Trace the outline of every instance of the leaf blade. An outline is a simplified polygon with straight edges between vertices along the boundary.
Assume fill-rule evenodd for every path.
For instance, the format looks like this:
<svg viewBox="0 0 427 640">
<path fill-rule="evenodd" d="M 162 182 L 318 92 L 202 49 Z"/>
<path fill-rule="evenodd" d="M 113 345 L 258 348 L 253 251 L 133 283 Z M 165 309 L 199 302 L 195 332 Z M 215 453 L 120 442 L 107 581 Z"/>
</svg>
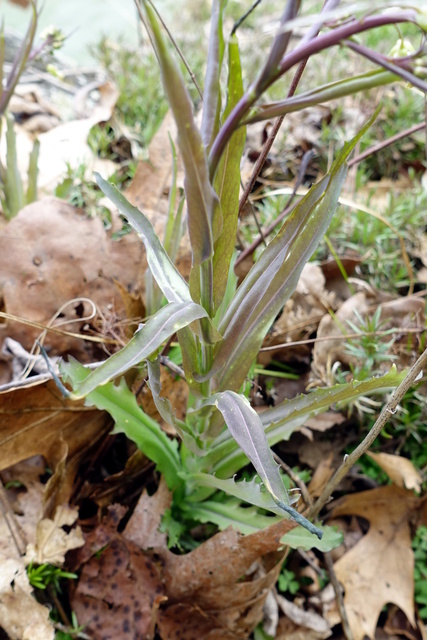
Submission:
<svg viewBox="0 0 427 640">
<path fill-rule="evenodd" d="M 140 6 L 142 11 L 145 25 L 150 34 L 161 69 L 164 88 L 177 125 L 178 135 L 178 146 L 182 155 L 185 172 L 184 186 L 186 197 L 188 213 L 188 224 L 194 264 L 198 266 L 213 255 L 213 238 L 214 214 L 218 209 L 217 205 L 218 201 L 209 180 L 207 160 L 202 138 L 194 120 L 193 109 L 180 69 L 168 50 L 157 16 L 147 1 L 143 0 Z"/>
<path fill-rule="evenodd" d="M 219 327 L 223 339 L 216 350 L 210 376 L 216 375 L 217 390 L 231 389 L 237 391 L 243 382 L 252 363 L 272 322 L 294 290 L 304 265 L 308 260 L 327 228 L 338 203 L 341 188 L 346 176 L 347 170 L 346 160 L 360 138 L 372 123 L 378 113 L 378 109 L 351 142 L 346 144 L 334 162 L 329 173 L 316 184 L 311 189 L 297 205 L 275 237 L 265 249 L 238 289 Z"/>
<path fill-rule="evenodd" d="M 113 355 L 83 381 L 73 395 L 77 398 L 83 397 L 99 386 L 104 384 L 122 374 L 151 355 L 173 334 L 190 323 L 207 315 L 205 310 L 199 305 L 192 302 L 170 303 L 161 309 L 153 316 L 147 322 L 143 327 L 138 330 L 134 336 L 123 349 Z"/>
<path fill-rule="evenodd" d="M 168 302 L 190 302 L 191 298 L 187 283 L 173 264 L 156 233 L 153 226 L 146 216 L 129 202 L 114 186 L 102 178 L 99 174 L 95 173 L 96 182 L 104 194 L 114 203 L 129 222 L 132 227 L 142 240 L 146 249 L 148 265 L 152 274 Z"/>
</svg>

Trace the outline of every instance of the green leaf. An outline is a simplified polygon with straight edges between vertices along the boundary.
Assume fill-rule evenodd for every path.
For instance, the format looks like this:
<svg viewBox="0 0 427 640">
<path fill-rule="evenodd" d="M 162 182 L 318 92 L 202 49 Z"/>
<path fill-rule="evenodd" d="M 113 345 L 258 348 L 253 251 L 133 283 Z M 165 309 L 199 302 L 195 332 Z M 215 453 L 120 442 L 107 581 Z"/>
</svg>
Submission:
<svg viewBox="0 0 427 640">
<path fill-rule="evenodd" d="M 140 363 L 151 355 L 171 336 L 180 329 L 186 326 L 195 320 L 206 317 L 206 312 L 201 306 L 191 302 L 184 302 L 180 303 L 171 303 L 162 308 L 141 327 L 123 349 L 110 357 L 97 369 L 92 372 L 76 390 L 73 396 L 77 398 L 83 397 L 99 386 L 115 378 Z"/>
<path fill-rule="evenodd" d="M 103 179 L 100 175 L 95 173 L 95 177 L 98 185 L 103 192 L 118 208 L 135 231 L 141 238 L 145 246 L 147 254 L 147 259 L 150 270 L 168 302 L 190 302 L 191 298 L 188 286 L 186 282 L 174 265 L 154 230 L 153 226 L 146 216 L 134 206 L 118 191 L 116 187 Z"/>
<path fill-rule="evenodd" d="M 235 241 L 238 223 L 239 194 L 240 190 L 240 165 L 246 137 L 246 127 L 239 127 L 232 136 L 221 158 L 216 175 L 214 185 L 220 201 L 223 219 L 222 232 L 215 242 L 213 262 L 213 287 L 214 307 L 215 311 L 221 303 L 225 292 L 231 261 L 235 247 Z M 228 100 L 223 116 L 223 122 L 243 95 L 243 88 L 242 73 L 237 36 L 231 36 L 228 47 Z"/>
<path fill-rule="evenodd" d="M 203 99 L 203 111 L 201 131 L 203 142 L 206 150 L 209 151 L 212 141 L 219 129 L 219 124 L 221 104 L 221 94 L 220 77 L 224 51 L 223 24 L 223 15 L 227 0 L 213 0 L 211 11 L 211 27 L 205 79 L 205 87 Z"/>
<path fill-rule="evenodd" d="M 301 548 L 305 550 L 309 550 L 315 548 L 323 552 L 328 552 L 342 544 L 343 540 L 343 535 L 337 528 L 328 526 L 322 526 L 318 527 L 322 530 L 323 534 L 322 539 L 317 539 L 309 532 L 305 528 L 298 526 L 285 534 L 281 540 L 282 543 L 294 549 Z"/>
<path fill-rule="evenodd" d="M 147 359 L 148 383 L 155 405 L 163 420 L 168 424 L 174 427 L 188 449 L 197 455 L 201 455 L 203 453 L 199 448 L 196 442 L 194 433 L 186 423 L 176 417 L 173 407 L 169 399 L 160 395 L 161 391 L 160 372 L 160 363 L 158 357 L 154 361 Z"/>
<path fill-rule="evenodd" d="M 160 472 L 164 474 L 168 486 L 172 491 L 183 484 L 179 476 L 180 464 L 177 441 L 169 439 L 161 429 L 158 423 L 144 413 L 137 403 L 135 397 L 127 387 L 123 378 L 117 386 L 112 383 L 106 384 L 89 393 L 86 399 L 86 405 L 95 405 L 98 409 L 108 411 L 115 421 L 115 433 L 123 433 L 129 438 L 155 463 Z M 71 381 L 73 387 L 81 386 L 91 373 L 72 357 L 68 363 L 62 363 L 61 367 L 65 377 Z"/>
<path fill-rule="evenodd" d="M 321 536 L 322 532 L 313 525 L 294 509 L 290 505 L 289 497 L 279 472 L 279 467 L 274 460 L 260 418 L 244 396 L 230 390 L 215 394 L 206 404 L 214 404 L 222 414 L 229 430 L 240 447 L 254 466 L 269 493 L 278 506 L 295 520 L 307 528 L 316 535 Z"/>
<path fill-rule="evenodd" d="M 398 373 L 394 364 L 389 372 L 383 376 L 364 381 L 353 381 L 347 384 L 335 385 L 334 387 L 318 389 L 308 394 L 289 400 L 260 414 L 260 418 L 264 428 L 270 446 L 287 439 L 311 417 L 322 413 L 338 403 L 348 402 L 360 396 L 374 393 L 380 393 L 391 388 L 397 387 L 405 376 L 405 372 Z M 210 469 L 221 477 L 229 477 L 243 467 L 246 463 L 246 457 L 237 447 L 234 440 L 228 432 L 224 431 L 211 445 L 209 453 L 204 459 L 205 468 Z"/>
<path fill-rule="evenodd" d="M 222 530 L 231 526 L 242 533 L 247 535 L 262 530 L 271 525 L 283 519 L 277 516 L 268 516 L 260 514 L 255 507 L 243 507 L 236 498 L 230 498 L 224 502 L 220 502 L 212 500 L 199 503 L 184 503 L 181 507 L 182 511 L 189 517 L 204 523 L 214 523 Z"/>
<path fill-rule="evenodd" d="M 362 93 L 370 89 L 392 83 L 400 78 L 392 73 L 383 69 L 379 69 L 324 85 L 281 101 L 266 104 L 254 108 L 245 122 L 249 124 L 285 115 L 292 112 L 299 111 L 305 108 L 357 93 Z"/>
<path fill-rule="evenodd" d="M 297 205 L 276 236 L 266 248 L 237 291 L 219 327 L 223 339 L 216 350 L 209 377 L 216 375 L 216 385 L 219 390 L 227 389 L 238 390 L 241 386 L 269 328 L 286 301 L 294 291 L 303 268 L 315 249 L 326 230 L 337 206 L 341 188 L 347 173 L 346 160 L 363 134 L 372 123 L 377 114 L 376 112 L 354 139 L 345 145 L 326 176 L 312 188 Z"/>
<path fill-rule="evenodd" d="M 185 172 L 184 186 L 186 197 L 188 213 L 188 225 L 194 265 L 199 265 L 213 256 L 214 227 L 220 225 L 218 201 L 209 180 L 207 160 L 202 138 L 194 120 L 193 107 L 189 96 L 179 67 L 169 52 L 162 32 L 161 25 L 154 11 L 147 0 L 142 0 L 141 5 L 146 28 L 149 32 L 160 65 L 164 89 L 177 125 L 178 135 L 178 146 L 182 156 Z"/>
<path fill-rule="evenodd" d="M 233 478 L 223 479 L 219 478 L 215 475 L 206 473 L 190 473 L 181 475 L 185 480 L 187 491 L 191 491 L 186 498 L 189 502 L 193 502 L 191 487 L 194 482 L 196 490 L 200 487 L 206 487 L 221 491 L 251 505 L 261 508 L 283 517 L 283 510 L 277 504 L 261 483 L 254 478 L 250 481 L 243 480 L 238 482 Z M 197 500 L 199 500 L 197 492 L 196 495 Z M 295 501 L 299 499 L 296 495 Z"/>
</svg>

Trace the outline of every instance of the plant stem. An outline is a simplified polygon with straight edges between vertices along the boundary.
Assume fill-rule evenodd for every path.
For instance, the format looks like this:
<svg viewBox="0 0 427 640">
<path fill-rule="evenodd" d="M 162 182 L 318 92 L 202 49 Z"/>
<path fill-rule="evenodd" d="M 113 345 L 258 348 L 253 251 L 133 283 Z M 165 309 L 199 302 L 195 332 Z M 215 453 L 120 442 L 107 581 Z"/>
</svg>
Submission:
<svg viewBox="0 0 427 640">
<path fill-rule="evenodd" d="M 369 449 L 380 433 L 389 419 L 396 411 L 399 404 L 406 393 L 418 378 L 427 364 L 427 348 L 411 368 L 401 383 L 395 390 L 390 399 L 385 405 L 375 423 L 365 438 L 351 454 L 345 456 L 344 461 L 326 485 L 322 493 L 314 505 L 308 511 L 307 517 L 311 519 L 316 517 L 333 492 L 351 468 L 364 453 Z"/>
<path fill-rule="evenodd" d="M 213 181 L 221 156 L 233 133 L 240 125 L 243 118 L 262 93 L 278 79 L 293 67 L 307 58 L 333 46 L 359 33 L 382 26 L 407 22 L 416 22 L 416 13 L 413 9 L 401 12 L 391 13 L 376 16 L 372 16 L 359 20 L 354 20 L 306 42 L 305 41 L 293 51 L 285 55 L 275 71 L 270 73 L 268 79 L 262 85 L 257 81 L 250 87 L 229 115 L 215 139 L 209 155 L 209 169 L 211 182 Z M 378 56 L 377 63 L 382 64 L 383 57 Z M 399 68 L 399 75 L 402 75 L 403 69 Z M 397 65 L 393 65 L 394 72 Z M 418 79 L 410 74 L 411 78 Z"/>
</svg>

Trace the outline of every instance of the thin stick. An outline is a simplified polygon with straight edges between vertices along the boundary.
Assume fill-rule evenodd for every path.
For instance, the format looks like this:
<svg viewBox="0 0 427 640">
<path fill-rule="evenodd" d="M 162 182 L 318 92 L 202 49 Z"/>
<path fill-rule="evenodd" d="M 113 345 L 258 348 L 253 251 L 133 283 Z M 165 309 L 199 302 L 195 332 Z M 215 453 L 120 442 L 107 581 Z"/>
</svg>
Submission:
<svg viewBox="0 0 427 640">
<path fill-rule="evenodd" d="M 353 640 L 353 635 L 350 628 L 344 604 L 342 588 L 336 576 L 331 556 L 329 552 L 324 554 L 325 563 L 330 579 L 332 585 L 335 593 L 336 600 L 340 615 L 342 623 L 342 629 L 346 640 Z"/>
<path fill-rule="evenodd" d="M 371 155 L 375 154 L 377 152 L 401 139 L 411 135 L 416 132 L 425 129 L 427 130 L 427 122 L 425 121 L 416 125 L 415 125 L 410 128 L 400 132 L 383 141 L 372 146 L 365 150 L 365 151 L 348 162 L 348 167 L 350 168 L 355 165 L 359 163 Z"/>
<path fill-rule="evenodd" d="M 416 333 L 421 333 L 425 331 L 425 327 L 424 327 L 410 329 L 392 328 L 387 330 L 372 332 L 354 333 L 337 335 L 335 336 L 325 336 L 309 339 L 279 344 L 260 348 L 258 352 L 264 352 L 278 350 L 284 348 L 317 343 L 317 342 L 334 341 L 338 340 L 338 341 L 358 338 L 368 336 L 386 336 L 395 333 L 409 334 Z M 312 321 L 316 321 L 315 317 Z"/>
<path fill-rule="evenodd" d="M 395 413 L 399 404 L 406 393 L 418 378 L 427 364 L 427 348 L 411 368 L 401 383 L 395 390 L 389 400 L 384 406 L 377 420 L 367 435 L 355 450 L 350 454 L 345 456 L 344 461 L 326 485 L 320 496 L 316 502 L 308 511 L 307 518 L 315 518 L 326 503 L 333 492 L 351 468 L 357 461 L 372 445 L 388 421 L 391 415 Z"/>
</svg>

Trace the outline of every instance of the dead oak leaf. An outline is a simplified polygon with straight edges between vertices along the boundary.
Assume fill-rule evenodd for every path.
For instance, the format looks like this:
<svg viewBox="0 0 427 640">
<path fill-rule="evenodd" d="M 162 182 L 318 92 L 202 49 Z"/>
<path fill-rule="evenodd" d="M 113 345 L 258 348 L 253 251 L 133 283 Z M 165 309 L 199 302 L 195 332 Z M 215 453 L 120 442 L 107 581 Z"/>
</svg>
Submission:
<svg viewBox="0 0 427 640">
<path fill-rule="evenodd" d="M 389 603 L 394 603 L 405 613 L 411 625 L 415 626 L 414 603 L 414 581 L 413 576 L 414 562 L 409 525 L 409 518 L 421 503 L 410 491 L 392 485 L 347 496 L 333 509 L 332 516 L 355 515 L 368 519 L 370 526 L 368 533 L 335 563 L 335 573 L 345 589 L 344 602 L 350 626 L 354 640 L 363 640 L 364 636 L 374 638 L 379 615 L 384 606 Z"/>
<path fill-rule="evenodd" d="M 35 543 L 28 544 L 26 552 L 26 563 L 34 562 L 38 564 L 48 563 L 58 565 L 62 565 L 65 560 L 65 554 L 70 550 L 80 547 L 84 545 L 84 540 L 80 527 L 73 528 L 68 533 L 63 527 L 72 527 L 78 516 L 78 511 L 67 506 L 57 507 L 53 520 L 46 518 L 39 521 L 37 525 L 36 532 Z"/>
</svg>

